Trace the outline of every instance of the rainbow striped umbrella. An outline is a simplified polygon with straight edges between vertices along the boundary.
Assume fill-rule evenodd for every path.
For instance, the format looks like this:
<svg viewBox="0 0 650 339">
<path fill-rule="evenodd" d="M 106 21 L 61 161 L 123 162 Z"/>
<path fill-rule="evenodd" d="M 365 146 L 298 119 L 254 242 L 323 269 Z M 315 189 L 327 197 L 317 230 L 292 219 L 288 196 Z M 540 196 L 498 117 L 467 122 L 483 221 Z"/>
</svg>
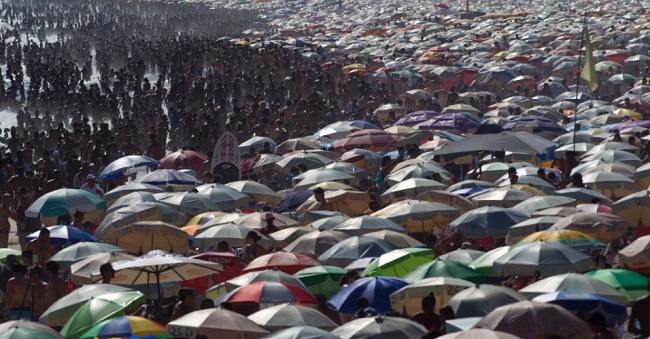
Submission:
<svg viewBox="0 0 650 339">
<path fill-rule="evenodd" d="M 116 318 L 104 321 L 91 328 L 80 337 L 80 339 L 92 339 L 115 338 L 139 337 L 156 338 L 167 338 L 165 327 L 154 321 L 145 318 L 133 316 L 122 316 Z"/>
<path fill-rule="evenodd" d="M 551 229 L 548 230 L 536 232 L 526 237 L 517 243 L 515 246 L 519 246 L 539 241 L 558 243 L 572 248 L 579 251 L 599 249 L 605 249 L 606 245 L 594 238 L 584 233 L 578 231 L 559 229 Z"/>
</svg>

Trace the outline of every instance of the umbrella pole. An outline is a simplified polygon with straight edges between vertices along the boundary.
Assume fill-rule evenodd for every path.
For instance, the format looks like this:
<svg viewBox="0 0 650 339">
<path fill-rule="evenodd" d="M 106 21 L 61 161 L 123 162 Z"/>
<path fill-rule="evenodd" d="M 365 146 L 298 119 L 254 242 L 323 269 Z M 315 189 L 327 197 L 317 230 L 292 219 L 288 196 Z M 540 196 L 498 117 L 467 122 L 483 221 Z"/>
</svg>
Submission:
<svg viewBox="0 0 650 339">
<path fill-rule="evenodd" d="M 426 244 L 427 242 L 427 238 L 423 220 L 421 220 L 422 229 L 423 237 L 423 241 L 424 239 L 423 243 Z"/>
<path fill-rule="evenodd" d="M 160 272 L 156 272 L 156 280 L 158 292 L 158 312 L 159 316 L 162 315 L 162 295 L 160 281 Z"/>
</svg>

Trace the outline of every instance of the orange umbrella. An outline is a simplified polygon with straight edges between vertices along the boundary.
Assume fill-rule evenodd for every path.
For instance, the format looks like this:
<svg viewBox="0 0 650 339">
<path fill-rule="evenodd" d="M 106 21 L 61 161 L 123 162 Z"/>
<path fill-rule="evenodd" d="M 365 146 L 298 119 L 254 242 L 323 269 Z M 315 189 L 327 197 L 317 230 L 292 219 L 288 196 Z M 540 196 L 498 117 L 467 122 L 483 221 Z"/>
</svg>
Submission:
<svg viewBox="0 0 650 339">
<path fill-rule="evenodd" d="M 194 236 L 196 232 L 202 225 L 189 225 L 187 226 L 181 227 L 181 229 L 191 236 Z"/>
</svg>

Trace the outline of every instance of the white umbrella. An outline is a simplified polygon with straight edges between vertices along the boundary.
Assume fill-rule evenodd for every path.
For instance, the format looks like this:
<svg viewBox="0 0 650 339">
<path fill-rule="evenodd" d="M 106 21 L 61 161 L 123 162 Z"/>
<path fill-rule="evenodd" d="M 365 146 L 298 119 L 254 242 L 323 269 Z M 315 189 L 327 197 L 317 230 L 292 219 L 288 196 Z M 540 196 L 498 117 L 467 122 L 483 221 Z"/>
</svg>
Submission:
<svg viewBox="0 0 650 339">
<path fill-rule="evenodd" d="M 255 339 L 261 337 L 269 332 L 244 316 L 228 310 L 217 308 L 210 308 L 189 313 L 167 324 L 167 332 L 171 337 L 178 338 L 195 338 L 198 333 L 208 336 L 208 338 L 231 339 L 237 339 L 246 338 Z"/>
<path fill-rule="evenodd" d="M 280 195 L 275 192 L 268 187 L 262 184 L 252 181 L 237 181 L 226 184 L 227 186 L 232 188 L 243 194 L 248 195 L 250 200 L 257 202 L 276 203 L 280 203 L 282 199 Z"/>
<path fill-rule="evenodd" d="M 222 210 L 233 210 L 248 205 L 249 197 L 245 194 L 241 193 L 235 189 L 225 185 L 217 184 L 207 184 L 196 187 L 198 194 L 206 196 Z"/>
<path fill-rule="evenodd" d="M 282 304 L 261 310 L 250 315 L 248 318 L 266 329 L 273 332 L 284 329 L 296 326 L 310 326 L 330 331 L 336 328 L 338 325 L 314 308 L 296 305 L 286 304 Z"/>
<path fill-rule="evenodd" d="M 385 339 L 408 338 L 421 338 L 429 331 L 421 325 L 408 319 L 393 317 L 375 316 L 377 317 L 363 318 L 356 319 L 341 326 L 332 331 L 333 334 L 345 339 Z"/>
<path fill-rule="evenodd" d="M 624 305 L 628 303 L 627 297 L 617 290 L 609 285 L 597 279 L 580 274 L 574 273 L 565 274 L 548 277 L 533 283 L 518 291 L 530 299 L 543 294 L 556 292 L 566 290 L 576 290 L 595 294 L 622 304 Z"/>
</svg>

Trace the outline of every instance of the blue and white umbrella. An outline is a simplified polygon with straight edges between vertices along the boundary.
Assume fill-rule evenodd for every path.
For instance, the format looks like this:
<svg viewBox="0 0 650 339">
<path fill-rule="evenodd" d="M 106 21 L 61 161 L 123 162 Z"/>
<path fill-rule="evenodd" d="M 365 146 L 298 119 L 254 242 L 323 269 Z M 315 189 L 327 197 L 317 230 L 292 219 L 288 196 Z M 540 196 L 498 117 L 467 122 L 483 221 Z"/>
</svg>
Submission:
<svg viewBox="0 0 650 339">
<path fill-rule="evenodd" d="M 134 174 L 143 169 L 156 167 L 159 165 L 159 161 L 149 157 L 140 155 L 133 155 L 129 156 L 125 156 L 114 161 L 104 168 L 98 176 L 98 180 L 108 180 L 118 178 L 132 174 Z"/>
<path fill-rule="evenodd" d="M 197 179 L 193 176 L 189 174 L 174 170 L 157 170 L 147 174 L 135 180 L 134 182 L 139 183 L 149 184 L 155 186 L 163 187 L 168 185 L 191 186 L 195 186 L 203 184 L 202 182 Z"/>
<path fill-rule="evenodd" d="M 274 140 L 268 137 L 255 136 L 245 141 L 239 145 L 239 150 L 241 154 L 247 154 L 252 146 L 257 149 L 263 148 L 264 144 L 268 142 L 271 150 L 274 150 L 277 144 Z"/>
<path fill-rule="evenodd" d="M 99 242 L 99 240 L 91 235 L 73 226 L 61 225 L 46 227 L 50 232 L 50 244 L 54 247 L 60 246 L 65 247 L 81 242 Z M 40 230 L 31 234 L 26 237 L 26 244 L 36 239 L 40 236 Z"/>
<path fill-rule="evenodd" d="M 575 290 L 562 290 L 556 292 L 544 294 L 538 296 L 532 299 L 534 301 L 559 305 L 574 313 L 581 314 L 597 311 L 604 315 L 608 322 L 608 326 L 613 328 L 616 323 L 620 324 L 624 324 L 627 318 L 626 306 L 605 297 L 583 291 Z"/>
</svg>

